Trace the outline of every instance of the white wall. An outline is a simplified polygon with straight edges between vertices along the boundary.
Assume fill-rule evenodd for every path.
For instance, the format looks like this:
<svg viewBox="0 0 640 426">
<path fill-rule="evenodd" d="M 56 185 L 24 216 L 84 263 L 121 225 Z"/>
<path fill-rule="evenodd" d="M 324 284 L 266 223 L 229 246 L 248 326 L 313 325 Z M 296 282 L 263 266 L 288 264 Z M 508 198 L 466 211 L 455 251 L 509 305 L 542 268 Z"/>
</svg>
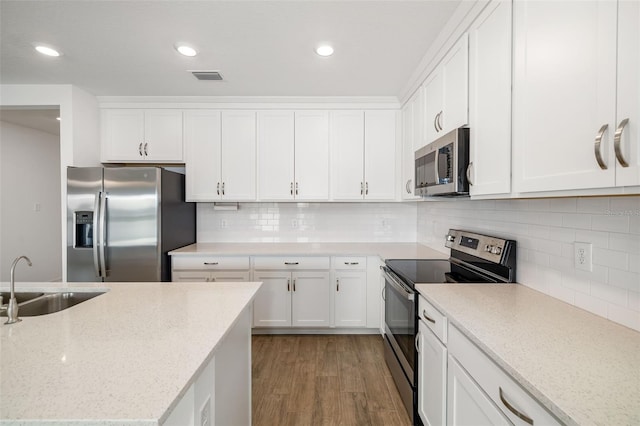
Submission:
<svg viewBox="0 0 640 426">
<path fill-rule="evenodd" d="M 32 267 L 22 264 L 17 268 L 16 277 L 22 281 L 47 281 L 60 280 L 62 276 L 62 248 L 60 244 L 61 226 L 60 149 L 59 136 L 5 122 L 0 121 L 0 217 L 0 281 L 8 281 L 10 276 L 10 267 L 13 259 L 20 255 L 27 255 L 33 263 Z M 34 210 L 37 203 L 40 207 L 40 211 Z"/>
<path fill-rule="evenodd" d="M 518 245 L 517 281 L 537 290 L 636 330 L 640 330 L 640 196 L 608 197 L 477 201 L 465 200 L 425 202 L 419 204 L 417 238 L 418 242 L 442 249 L 443 237 L 450 228 L 459 228 L 488 233 L 515 239 Z M 593 272 L 587 272 L 575 269 L 573 257 L 575 241 L 593 243 Z"/>
<path fill-rule="evenodd" d="M 414 203 L 240 203 L 238 211 L 215 211 L 211 203 L 199 203 L 197 207 L 197 242 L 416 242 L 416 207 Z"/>
</svg>

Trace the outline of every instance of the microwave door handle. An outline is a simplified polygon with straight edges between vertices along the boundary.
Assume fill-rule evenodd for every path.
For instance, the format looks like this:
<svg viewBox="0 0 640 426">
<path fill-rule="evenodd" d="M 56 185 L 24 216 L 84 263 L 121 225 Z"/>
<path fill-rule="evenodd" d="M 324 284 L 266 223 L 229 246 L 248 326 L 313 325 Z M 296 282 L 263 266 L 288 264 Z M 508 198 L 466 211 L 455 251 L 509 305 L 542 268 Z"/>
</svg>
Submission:
<svg viewBox="0 0 640 426">
<path fill-rule="evenodd" d="M 439 149 L 440 148 L 436 149 L 434 153 L 435 154 L 434 163 L 435 179 L 435 183 L 437 186 L 440 182 L 439 169 Z"/>
<path fill-rule="evenodd" d="M 98 250 L 100 242 L 99 219 L 101 200 L 101 192 L 97 192 L 95 197 L 95 201 L 93 219 L 93 243 L 92 247 L 93 253 L 93 260 L 96 277 L 101 277 L 101 272 L 99 258 L 99 250 Z"/>
</svg>

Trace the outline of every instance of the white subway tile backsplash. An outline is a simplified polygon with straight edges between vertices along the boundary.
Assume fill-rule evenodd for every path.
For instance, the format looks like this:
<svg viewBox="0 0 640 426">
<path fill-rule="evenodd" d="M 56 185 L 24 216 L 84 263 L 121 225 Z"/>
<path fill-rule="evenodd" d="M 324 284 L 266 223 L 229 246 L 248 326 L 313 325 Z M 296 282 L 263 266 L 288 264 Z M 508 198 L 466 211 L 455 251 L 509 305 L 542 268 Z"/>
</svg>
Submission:
<svg viewBox="0 0 640 426">
<path fill-rule="evenodd" d="M 434 232 L 442 234 L 452 226 L 514 239 L 518 242 L 518 282 L 577 306 L 640 331 L 640 324 L 633 320 L 633 315 L 640 315 L 640 196 L 614 197 L 564 198 L 519 200 L 496 200 L 493 205 L 469 200 L 458 200 L 454 203 L 431 202 L 418 204 L 417 242 L 433 245 L 441 244 L 441 238 L 436 238 Z M 593 244 L 593 268 L 591 272 L 576 269 L 574 263 L 574 244 L 577 240 Z"/>
</svg>

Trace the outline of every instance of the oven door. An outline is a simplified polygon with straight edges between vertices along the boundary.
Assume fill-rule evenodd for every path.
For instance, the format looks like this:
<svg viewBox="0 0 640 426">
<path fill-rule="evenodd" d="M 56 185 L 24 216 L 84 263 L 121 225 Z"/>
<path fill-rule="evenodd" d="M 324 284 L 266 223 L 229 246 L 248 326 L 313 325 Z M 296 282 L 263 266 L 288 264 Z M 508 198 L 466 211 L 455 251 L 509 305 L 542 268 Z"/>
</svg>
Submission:
<svg viewBox="0 0 640 426">
<path fill-rule="evenodd" d="M 408 379 L 412 386 L 414 385 L 414 376 L 416 356 L 416 350 L 414 344 L 416 333 L 416 319 L 415 308 L 416 298 L 415 291 L 410 288 L 387 267 L 382 267 L 383 273 L 385 280 L 385 328 L 387 337 Z"/>
</svg>

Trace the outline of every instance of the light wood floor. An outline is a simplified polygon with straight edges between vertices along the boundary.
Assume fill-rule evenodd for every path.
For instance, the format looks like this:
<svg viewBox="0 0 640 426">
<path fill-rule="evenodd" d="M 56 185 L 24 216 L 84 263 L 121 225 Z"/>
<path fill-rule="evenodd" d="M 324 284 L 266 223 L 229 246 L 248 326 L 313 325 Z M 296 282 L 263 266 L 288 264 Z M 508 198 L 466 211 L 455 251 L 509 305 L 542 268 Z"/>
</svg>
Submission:
<svg viewBox="0 0 640 426">
<path fill-rule="evenodd" d="M 382 337 L 378 335 L 255 335 L 252 341 L 252 414 L 254 426 L 273 425 L 301 426 L 306 425 L 396 425 L 403 426 L 411 424 L 384 359 Z"/>
</svg>

